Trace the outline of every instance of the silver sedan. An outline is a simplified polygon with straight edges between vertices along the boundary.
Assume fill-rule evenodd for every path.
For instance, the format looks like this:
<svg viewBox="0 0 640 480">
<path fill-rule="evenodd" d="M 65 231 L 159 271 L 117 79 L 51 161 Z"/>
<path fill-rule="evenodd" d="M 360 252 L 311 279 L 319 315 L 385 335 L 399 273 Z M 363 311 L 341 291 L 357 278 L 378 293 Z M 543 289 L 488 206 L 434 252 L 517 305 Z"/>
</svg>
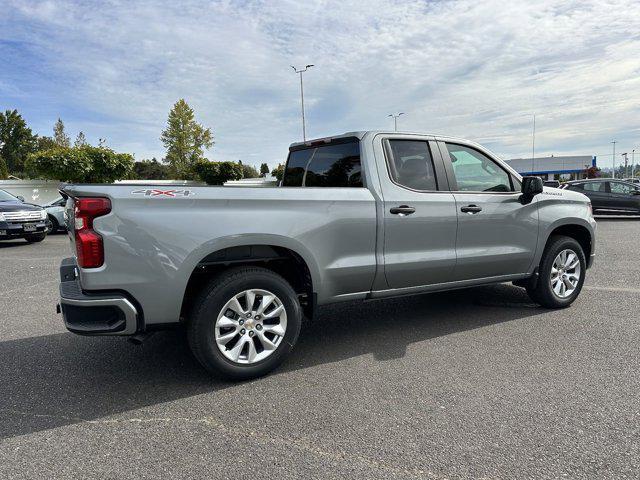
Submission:
<svg viewBox="0 0 640 480">
<path fill-rule="evenodd" d="M 51 223 L 51 228 L 48 233 L 53 233 L 57 231 L 66 231 L 66 222 L 64 216 L 64 207 L 66 202 L 61 196 L 56 199 L 42 206 L 47 211 L 48 217 Z"/>
</svg>

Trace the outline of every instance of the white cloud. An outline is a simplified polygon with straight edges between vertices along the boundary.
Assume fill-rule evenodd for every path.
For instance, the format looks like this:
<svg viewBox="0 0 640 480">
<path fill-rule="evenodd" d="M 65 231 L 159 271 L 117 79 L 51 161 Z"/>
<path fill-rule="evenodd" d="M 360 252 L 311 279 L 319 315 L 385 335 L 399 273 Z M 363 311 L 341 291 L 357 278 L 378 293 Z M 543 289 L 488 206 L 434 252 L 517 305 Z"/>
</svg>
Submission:
<svg viewBox="0 0 640 480">
<path fill-rule="evenodd" d="M 45 59 L 40 68 L 51 73 L 50 88 L 60 95 L 41 100 L 71 111 L 67 124 L 96 137 L 105 135 L 116 149 L 135 151 L 137 158 L 163 155 L 158 138 L 171 104 L 183 96 L 195 108 L 198 119 L 213 128 L 217 143 L 209 155 L 213 158 L 275 163 L 286 156 L 286 147 L 301 136 L 298 79 L 288 65 L 316 64 L 305 77 L 308 129 L 311 136 L 323 136 L 352 130 L 391 127 L 387 114 L 397 110 L 407 112 L 399 121 L 402 129 L 434 131 L 468 137 L 483 142 L 502 156 L 525 156 L 530 154 L 532 113 L 537 115 L 537 152 L 546 153 L 608 154 L 610 140 L 615 137 L 622 149 L 640 145 L 640 32 L 631 28 L 640 24 L 640 4 L 636 1 L 546 1 L 526 2 L 482 1 L 436 2 L 379 0 L 355 1 L 120 2 L 30 2 L 15 1 L 0 22 L 0 40 L 20 43 L 26 54 Z M 10 82 L 0 74 L 0 95 L 8 95 L 9 89 L 21 89 L 23 97 L 12 92 L 11 98 L 36 98 L 44 94 Z"/>
</svg>

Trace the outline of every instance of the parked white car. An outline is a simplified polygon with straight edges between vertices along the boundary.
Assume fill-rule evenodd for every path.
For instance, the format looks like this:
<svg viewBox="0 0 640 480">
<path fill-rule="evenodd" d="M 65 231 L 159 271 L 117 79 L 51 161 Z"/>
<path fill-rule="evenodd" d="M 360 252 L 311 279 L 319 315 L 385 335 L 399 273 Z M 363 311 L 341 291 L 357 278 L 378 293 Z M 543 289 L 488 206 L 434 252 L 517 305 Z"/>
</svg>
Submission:
<svg viewBox="0 0 640 480">
<path fill-rule="evenodd" d="M 49 219 L 51 223 L 51 227 L 48 233 L 53 233 L 60 230 L 65 231 L 66 229 L 66 223 L 64 217 L 64 208 L 66 201 L 62 197 L 58 197 L 58 198 L 42 206 L 46 211 Z"/>
</svg>

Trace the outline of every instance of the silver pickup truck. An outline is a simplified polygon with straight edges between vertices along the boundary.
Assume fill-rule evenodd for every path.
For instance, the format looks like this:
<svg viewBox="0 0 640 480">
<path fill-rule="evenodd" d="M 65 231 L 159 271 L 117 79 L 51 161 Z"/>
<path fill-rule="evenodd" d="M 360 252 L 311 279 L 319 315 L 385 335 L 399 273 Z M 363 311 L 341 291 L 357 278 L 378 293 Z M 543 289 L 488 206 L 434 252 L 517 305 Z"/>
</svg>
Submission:
<svg viewBox="0 0 640 480">
<path fill-rule="evenodd" d="M 291 145 L 280 187 L 244 188 L 129 185 L 68 185 L 61 191 L 67 198 L 68 227 L 76 256 L 64 260 L 61 265 L 60 306 L 68 330 L 82 335 L 126 335 L 139 338 L 155 330 L 182 324 L 186 327 L 191 348 L 202 365 L 213 373 L 238 380 L 263 375 L 281 363 L 297 342 L 303 314 L 310 318 L 318 305 L 463 288 L 490 283 L 511 282 L 526 289 L 533 300 L 546 308 L 566 308 L 577 298 L 594 257 L 595 225 L 588 198 L 577 192 L 544 187 L 539 177 L 522 177 L 480 145 L 457 138 L 409 133 L 371 131 L 350 133 Z"/>
</svg>

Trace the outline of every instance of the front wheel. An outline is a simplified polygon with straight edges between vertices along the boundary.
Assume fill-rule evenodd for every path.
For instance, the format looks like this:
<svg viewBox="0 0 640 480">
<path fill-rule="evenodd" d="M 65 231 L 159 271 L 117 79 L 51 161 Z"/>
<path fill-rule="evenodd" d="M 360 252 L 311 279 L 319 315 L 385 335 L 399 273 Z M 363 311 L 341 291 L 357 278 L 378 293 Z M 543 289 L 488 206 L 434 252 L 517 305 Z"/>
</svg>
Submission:
<svg viewBox="0 0 640 480">
<path fill-rule="evenodd" d="M 547 308 L 561 308 L 568 307 L 578 296 L 584 283 L 586 268 L 585 255 L 581 246 L 574 238 L 563 236 L 554 236 L 549 241 L 540 263 L 538 280 L 535 288 L 527 288 L 529 295 L 534 301 Z"/>
<path fill-rule="evenodd" d="M 188 326 L 188 338 L 192 351 L 201 364 L 212 374 L 236 380 L 243 380 L 262 376 L 279 366 L 296 344 L 300 331 L 302 314 L 296 293 L 281 276 L 267 269 L 252 267 L 239 267 L 224 272 L 212 279 L 196 300 Z"/>
<path fill-rule="evenodd" d="M 58 222 L 56 218 L 52 216 L 49 216 L 50 226 L 47 231 L 47 233 L 56 233 L 59 229 L 60 228 Z"/>
</svg>

